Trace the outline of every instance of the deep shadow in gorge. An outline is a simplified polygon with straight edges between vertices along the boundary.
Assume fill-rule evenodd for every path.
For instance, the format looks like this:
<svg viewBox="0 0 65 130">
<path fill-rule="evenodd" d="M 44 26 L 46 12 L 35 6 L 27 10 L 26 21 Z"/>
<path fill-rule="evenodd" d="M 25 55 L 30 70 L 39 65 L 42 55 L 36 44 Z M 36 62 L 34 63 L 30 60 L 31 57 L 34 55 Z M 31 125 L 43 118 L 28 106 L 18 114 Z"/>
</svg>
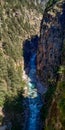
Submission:
<svg viewBox="0 0 65 130">
<path fill-rule="evenodd" d="M 25 74 L 26 74 L 28 78 L 27 80 L 28 84 L 27 82 L 28 90 L 28 95 L 27 99 L 28 105 L 28 116 L 25 126 L 26 127 L 22 130 L 32 130 L 30 129 L 35 130 L 41 130 L 41 125 L 42 127 L 41 123 L 42 123 L 40 116 L 41 113 L 40 112 L 42 105 L 43 104 L 41 94 L 38 92 L 37 87 L 37 78 L 36 74 L 37 60 L 36 61 L 37 57 L 37 53 L 38 43 L 39 38 L 36 34 L 35 36 L 32 36 L 31 39 L 26 39 L 23 44 L 23 52 L 24 64 L 24 68 Z"/>
<path fill-rule="evenodd" d="M 39 38 L 38 35 L 34 35 L 36 36 L 32 36 L 30 39 L 26 39 L 23 43 L 23 51 L 24 65 L 24 70 L 26 71 L 26 75 L 27 73 L 26 68 L 29 67 L 29 64 L 32 53 L 37 53 L 38 43 Z"/>
<path fill-rule="evenodd" d="M 37 55 L 38 43 L 39 38 L 36 34 L 35 36 L 32 36 L 31 39 L 26 39 L 23 44 L 23 51 L 24 65 L 24 70 L 27 76 L 30 78 L 31 82 L 33 82 L 33 81 L 30 75 L 29 76 L 30 68 L 30 60 L 33 54 L 36 53 Z M 48 91 L 46 95 L 47 97 L 45 99 L 45 104 L 43 104 L 44 110 L 42 110 L 43 115 L 42 116 L 44 122 L 44 118 L 45 120 L 48 114 L 48 110 L 50 107 L 51 103 L 49 102 L 52 102 L 53 95 L 55 90 L 55 86 L 54 89 L 52 85 L 49 91 Z M 16 129 L 16 127 L 18 128 L 17 129 L 18 130 L 22 130 L 22 124 L 21 126 L 22 119 L 20 119 L 24 116 L 20 113 L 21 114 L 15 113 L 10 113 L 12 114 L 9 113 L 11 116 L 13 120 L 14 124 L 12 123 L 14 126 L 18 124 L 16 123 L 19 123 L 18 127 L 17 125 L 15 128 Z M 62 32 L 65 27 L 65 23 L 64 25 L 65 21 L 65 3 L 63 6 L 63 12 L 60 17 L 60 13 L 59 14 L 58 12 L 56 17 L 58 17 L 59 15 L 59 22 L 61 23 L 62 29 L 62 31 L 61 29 Z M 33 102 L 34 107 L 35 105 L 35 103 L 34 103 L 32 98 L 30 97 L 31 98 L 27 97 L 29 98 L 24 98 L 25 101 L 24 102 L 25 106 L 24 104 L 25 109 L 29 109 L 28 105 L 29 104 L 29 100 L 30 98 L 30 102 Z M 26 115 L 27 113 L 29 117 L 30 113 L 29 115 L 30 110 L 27 112 L 29 113 L 24 112 L 26 113 L 22 113 Z M 24 130 L 27 130 L 28 124 L 27 126 L 28 122 L 27 120 L 26 126 Z M 36 56 L 34 62 L 35 62 L 35 66 L 37 64 L 36 60 Z M 20 101 L 20 99 L 21 98 L 17 97 L 17 101 Z M 38 100 L 37 99 L 37 97 L 34 97 L 34 101 Z M 38 130 L 38 129 L 41 130 L 41 128 L 39 129 L 39 127 L 38 128 L 37 130 Z M 12 102 L 10 105 L 12 106 Z M 40 118 L 40 114 L 39 112 L 39 116 Z M 15 123 L 14 121 L 15 119 Z M 32 128 L 31 130 L 33 130 Z M 64 37 L 64 34 L 63 35 Z M 15 100 L 14 101 L 15 103 Z M 33 106 L 32 107 L 33 109 Z M 6 113 L 5 114 L 6 116 Z M 9 118 L 10 120 L 10 117 Z"/>
</svg>

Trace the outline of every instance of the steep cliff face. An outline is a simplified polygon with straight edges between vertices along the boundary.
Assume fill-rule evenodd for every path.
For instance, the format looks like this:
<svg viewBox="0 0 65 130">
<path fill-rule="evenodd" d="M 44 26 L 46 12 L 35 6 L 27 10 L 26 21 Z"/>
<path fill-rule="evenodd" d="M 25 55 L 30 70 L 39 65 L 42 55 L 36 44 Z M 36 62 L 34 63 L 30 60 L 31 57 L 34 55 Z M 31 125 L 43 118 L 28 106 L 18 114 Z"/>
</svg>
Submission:
<svg viewBox="0 0 65 130">
<path fill-rule="evenodd" d="M 29 0 L 16 0 L 12 1 L 4 0 L 0 0 L 0 105 L 2 105 L 2 101 L 3 103 L 5 93 L 9 91 L 8 90 L 16 89 L 22 86 L 24 86 L 22 82 L 22 69 L 24 65 L 23 62 L 23 55 L 22 57 L 23 49 L 23 40 L 24 42 L 26 38 L 30 38 L 33 35 L 39 34 L 39 30 L 40 24 L 41 18 L 42 20 L 41 5 L 39 11 L 36 5 L 35 7 L 34 4 L 30 3 L 29 4 Z"/>
<path fill-rule="evenodd" d="M 49 85 L 48 89 L 47 93 L 45 95 L 44 104 L 42 108 L 42 118 L 44 123 L 43 124 L 43 130 L 65 130 L 65 23 L 64 25 L 65 17 L 65 1 L 63 0 L 61 0 L 59 1 L 50 7 L 45 10 L 48 11 L 44 13 L 43 19 L 41 24 L 40 37 L 38 48 L 37 61 L 37 73 L 40 80 L 44 83 L 44 82 L 48 85 Z M 49 84 L 49 82 L 54 83 L 56 80 L 57 74 L 58 72 L 58 78 L 56 84 L 53 85 Z"/>
<path fill-rule="evenodd" d="M 39 34 L 40 22 L 42 18 L 43 8 L 41 6 L 41 1 L 36 2 L 36 4 L 35 5 L 35 1 L 31 0 L 0 0 L 0 105 L 2 108 L 4 103 L 4 107 L 7 109 L 8 117 L 6 116 L 9 120 L 11 118 L 13 121 L 16 117 L 16 121 L 14 122 L 18 121 L 20 125 L 21 124 L 23 119 L 25 114 L 22 111 L 23 105 L 21 104 L 23 97 L 21 99 L 21 103 L 20 100 L 20 96 L 22 96 L 22 92 L 21 95 L 18 95 L 19 91 L 21 92 L 25 87 L 25 83 L 23 80 L 23 75 L 24 61 L 23 54 L 22 54 L 24 50 L 23 47 L 23 41 L 25 41 L 27 39 L 31 40 L 29 39 L 34 35 Z M 0 124 L 2 123 L 3 113 L 2 114 L 2 109 L 1 107 L 0 114 Z M 21 117 L 17 117 L 19 116 L 22 114 L 20 113 L 23 113 L 23 118 L 22 120 Z M 8 95 L 8 99 L 7 97 L 5 101 L 5 95 Z M 29 54 L 28 48 L 26 48 L 28 52 Z M 19 109 L 21 106 L 21 112 Z M 15 109 L 18 108 L 15 112 L 14 108 Z M 13 116 L 12 118 L 12 112 L 13 114 L 14 112 Z M 18 113 L 18 116 L 15 114 Z M 17 107 L 16 105 L 17 103 Z M 14 102 L 16 103 L 13 103 Z"/>
<path fill-rule="evenodd" d="M 44 106 L 42 111 L 46 111 L 45 123 L 45 127 L 44 130 L 65 130 L 65 32 L 64 35 L 64 40 L 62 50 L 61 60 L 61 64 L 58 71 L 59 75 L 59 77 L 56 87 L 56 91 L 55 89 L 54 96 L 51 92 L 51 90 L 49 94 L 49 90 L 46 95 L 47 95 L 45 98 L 46 102 L 47 101 L 45 106 Z M 50 98 L 52 94 L 52 101 L 50 104 Z M 44 112 L 42 112 L 43 114 L 43 118 L 44 116 Z M 49 108 L 47 107 L 50 106 Z"/>
<path fill-rule="evenodd" d="M 51 7 L 50 6 L 48 11 L 44 13 L 43 19 L 41 23 L 40 38 L 38 47 L 37 62 L 37 73 L 41 81 L 47 84 L 49 83 L 47 82 L 55 82 L 56 78 L 56 72 L 59 66 L 60 62 L 61 52 L 63 44 L 64 32 L 64 21 L 65 17 L 64 6 L 64 0 L 61 0 Z"/>
</svg>

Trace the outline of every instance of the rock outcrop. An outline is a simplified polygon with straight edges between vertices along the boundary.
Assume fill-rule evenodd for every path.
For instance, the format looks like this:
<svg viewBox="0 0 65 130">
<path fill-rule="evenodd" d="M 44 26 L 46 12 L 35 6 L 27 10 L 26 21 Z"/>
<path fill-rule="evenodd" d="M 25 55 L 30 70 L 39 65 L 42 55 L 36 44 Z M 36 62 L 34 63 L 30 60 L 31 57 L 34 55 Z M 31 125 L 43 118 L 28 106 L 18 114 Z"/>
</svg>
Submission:
<svg viewBox="0 0 65 130">
<path fill-rule="evenodd" d="M 45 83 L 48 84 L 48 82 L 55 82 L 56 80 L 56 74 L 57 76 L 56 72 L 58 68 L 61 61 L 61 55 L 63 43 L 64 35 L 64 25 L 65 27 L 64 23 L 65 17 L 64 0 L 60 0 L 60 1 L 56 3 L 56 4 L 51 7 L 49 7 L 49 9 L 46 13 L 46 10 L 43 16 L 43 19 L 41 23 L 40 38 L 38 46 L 37 61 L 37 73 L 40 80 Z"/>
</svg>

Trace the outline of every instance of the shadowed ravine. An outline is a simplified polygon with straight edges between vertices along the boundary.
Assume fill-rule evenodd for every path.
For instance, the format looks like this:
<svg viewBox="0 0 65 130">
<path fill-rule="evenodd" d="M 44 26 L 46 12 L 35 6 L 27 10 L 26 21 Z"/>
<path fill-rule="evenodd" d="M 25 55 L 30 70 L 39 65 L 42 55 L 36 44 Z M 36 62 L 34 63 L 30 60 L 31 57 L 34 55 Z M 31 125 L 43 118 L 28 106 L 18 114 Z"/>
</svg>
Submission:
<svg viewBox="0 0 65 130">
<path fill-rule="evenodd" d="M 28 72 L 26 72 L 28 76 L 27 84 L 28 88 L 28 101 L 29 113 L 27 121 L 25 128 L 25 130 L 41 130 L 41 126 L 42 126 L 41 124 L 40 113 L 41 115 L 40 111 L 43 104 L 41 93 L 42 90 L 43 92 L 46 90 L 41 84 L 40 81 L 38 81 L 36 74 L 36 56 L 37 42 L 38 38 L 36 38 L 38 37 L 32 38 L 36 40 L 31 40 L 32 42 L 29 41 L 29 44 L 27 44 L 33 47 L 31 48 L 28 46 L 28 50 L 29 48 L 31 49 L 28 51 L 28 53 L 24 51 L 25 52 L 24 59 L 26 59 L 27 64 L 25 68 L 25 70 L 28 70 Z M 41 90 L 39 90 L 39 86 L 41 89 Z M 26 50 L 27 50 L 27 49 L 23 49 Z M 29 57 L 30 55 L 30 59 Z M 28 58 L 28 62 L 27 60 Z"/>
</svg>

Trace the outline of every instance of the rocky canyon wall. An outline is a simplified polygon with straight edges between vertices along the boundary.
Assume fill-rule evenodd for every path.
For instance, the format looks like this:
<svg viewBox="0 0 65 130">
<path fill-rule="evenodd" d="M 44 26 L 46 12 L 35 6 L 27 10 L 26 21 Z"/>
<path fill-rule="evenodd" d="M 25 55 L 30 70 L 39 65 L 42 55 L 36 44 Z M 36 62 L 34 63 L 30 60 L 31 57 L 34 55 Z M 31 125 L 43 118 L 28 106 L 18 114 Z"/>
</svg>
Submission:
<svg viewBox="0 0 65 130">
<path fill-rule="evenodd" d="M 49 9 L 46 13 L 46 10 L 43 16 L 42 22 L 41 23 L 40 38 L 38 46 L 37 59 L 37 74 L 40 80 L 46 84 L 48 84 L 48 82 L 55 82 L 56 80 L 57 75 L 56 72 L 58 68 L 61 61 L 61 55 L 63 43 L 64 35 L 64 30 L 65 24 L 64 26 L 65 13 L 64 4 L 64 0 L 60 0 L 60 1 L 56 3 L 56 4 L 51 7 L 49 7 Z"/>
</svg>

